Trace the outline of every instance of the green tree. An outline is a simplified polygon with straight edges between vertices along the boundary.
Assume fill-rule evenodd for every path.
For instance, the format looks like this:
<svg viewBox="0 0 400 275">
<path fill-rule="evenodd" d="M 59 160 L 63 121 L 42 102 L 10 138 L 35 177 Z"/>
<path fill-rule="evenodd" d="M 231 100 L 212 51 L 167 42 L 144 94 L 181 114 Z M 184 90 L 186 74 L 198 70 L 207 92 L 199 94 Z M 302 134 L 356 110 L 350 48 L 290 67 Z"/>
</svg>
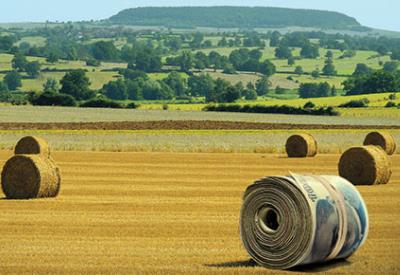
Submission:
<svg viewBox="0 0 400 275">
<path fill-rule="evenodd" d="M 198 32 L 194 34 L 193 39 L 190 43 L 189 45 L 190 47 L 195 49 L 197 48 L 201 48 L 204 37 L 204 35 L 202 33 Z"/>
<path fill-rule="evenodd" d="M 239 92 L 241 98 L 245 93 L 245 88 L 242 82 L 243 81 L 240 81 L 234 85 L 235 89 Z"/>
<path fill-rule="evenodd" d="M 331 89 L 328 83 L 324 82 L 325 83 L 302 83 L 299 88 L 299 94 L 301 98 L 310 98 L 323 97 L 327 97 L 331 95 Z"/>
<path fill-rule="evenodd" d="M 378 70 L 380 71 L 375 71 L 370 74 L 357 77 L 352 77 L 343 82 L 344 91 L 346 91 L 346 95 L 353 95 L 375 93 L 392 92 L 396 92 L 400 90 L 399 76 L 399 72 L 394 72 L 394 73 L 383 71 L 385 70 Z"/>
<path fill-rule="evenodd" d="M 356 77 L 357 77 L 370 74 L 371 72 L 371 70 L 366 64 L 360 63 L 356 65 L 356 68 L 352 75 Z"/>
<path fill-rule="evenodd" d="M 247 100 L 257 100 L 257 93 L 254 89 L 250 89 L 246 91 L 245 98 Z"/>
<path fill-rule="evenodd" d="M 188 82 L 189 89 L 192 96 L 202 96 L 210 98 L 214 97 L 213 94 L 214 94 L 215 86 L 215 82 L 209 74 L 202 74 L 198 76 L 193 76 L 189 77 Z"/>
<path fill-rule="evenodd" d="M 12 72 L 7 73 L 4 78 L 4 84 L 7 86 L 8 90 L 14 91 L 18 89 L 20 87 L 22 87 L 22 78 L 20 74 L 16 71 L 12 71 Z"/>
<path fill-rule="evenodd" d="M 235 74 L 237 73 L 235 69 L 232 64 L 228 63 L 226 64 L 225 65 L 223 69 L 223 73 L 228 74 Z"/>
<path fill-rule="evenodd" d="M 128 68 L 131 69 L 144 71 L 149 73 L 152 72 L 157 72 L 161 71 L 162 65 L 161 56 L 158 55 L 152 52 L 142 51 L 141 51 L 137 53 L 136 57 L 135 64 L 129 64 Z"/>
<path fill-rule="evenodd" d="M 193 68 L 194 60 L 192 53 L 189 51 L 183 51 L 179 58 L 179 65 L 180 67 L 183 72 L 188 72 Z"/>
<path fill-rule="evenodd" d="M 323 74 L 329 76 L 333 76 L 337 75 L 337 72 L 333 63 L 332 59 L 327 59 L 325 62 L 325 67 L 324 65 L 322 72 L 323 70 Z"/>
<path fill-rule="evenodd" d="M 298 75 L 302 75 L 304 72 L 303 68 L 300 66 L 298 66 L 296 67 L 294 72 Z"/>
<path fill-rule="evenodd" d="M 270 47 L 277 47 L 279 45 L 280 41 L 281 34 L 277 31 L 275 31 L 271 34 L 270 41 Z"/>
<path fill-rule="evenodd" d="M 229 87 L 231 87 L 230 83 L 224 79 L 218 78 L 215 82 L 215 87 L 214 92 L 210 94 L 206 94 L 206 102 L 220 102 L 224 95 L 227 91 Z"/>
<path fill-rule="evenodd" d="M 310 42 L 308 43 L 307 43 L 301 48 L 301 52 L 300 53 L 301 57 L 311 59 L 315 59 L 320 56 L 319 51 L 319 47 L 316 45 L 310 43 Z"/>
<path fill-rule="evenodd" d="M 92 45 L 91 51 L 94 58 L 98 60 L 111 61 L 118 60 L 119 58 L 119 52 L 117 48 L 115 46 L 113 42 L 109 41 L 100 41 Z"/>
<path fill-rule="evenodd" d="M 12 47 L 15 42 L 16 42 L 14 37 L 10 35 L 3 35 L 5 36 L 0 36 L 0 50 L 7 51 L 9 51 Z"/>
<path fill-rule="evenodd" d="M 0 81 L 0 94 L 3 94 L 8 92 L 8 88 L 6 84 L 4 82 Z"/>
<path fill-rule="evenodd" d="M 222 38 L 218 43 L 218 47 L 227 47 L 228 43 L 226 38 L 224 35 Z"/>
<path fill-rule="evenodd" d="M 170 48 L 173 52 L 177 52 L 182 46 L 182 39 L 179 37 L 174 36 L 169 38 L 165 41 L 165 45 Z"/>
<path fill-rule="evenodd" d="M 60 80 L 61 86 L 60 93 L 67 94 L 73 96 L 77 100 L 86 100 L 91 98 L 95 95 L 90 89 L 90 84 L 91 84 L 89 79 L 86 75 L 85 71 L 81 70 L 75 70 L 65 74 L 65 76 Z"/>
<path fill-rule="evenodd" d="M 28 62 L 25 67 L 25 70 L 29 77 L 30 76 L 32 78 L 38 78 L 40 74 L 41 66 L 39 62 L 38 61 L 34 61 L 32 62 Z"/>
<path fill-rule="evenodd" d="M 292 57 L 292 52 L 290 48 L 286 46 L 281 44 L 280 46 L 275 49 L 275 57 L 279 59 L 288 59 Z"/>
<path fill-rule="evenodd" d="M 128 97 L 127 85 L 126 84 L 122 79 L 119 79 L 115 81 L 112 81 L 104 85 L 102 89 L 102 94 L 103 94 L 107 97 L 114 100 L 126 100 Z"/>
<path fill-rule="evenodd" d="M 394 60 L 398 60 L 399 62 L 400 58 L 400 48 L 393 50 L 391 54 L 391 59 Z"/>
<path fill-rule="evenodd" d="M 338 92 L 335 85 L 333 85 L 331 89 L 331 96 L 337 96 L 338 94 Z"/>
<path fill-rule="evenodd" d="M 168 77 L 163 80 L 174 92 L 175 96 L 179 98 L 183 98 L 187 96 L 188 94 L 188 89 L 186 81 L 178 72 L 171 72 L 168 76 Z"/>
<path fill-rule="evenodd" d="M 163 82 L 162 81 L 147 80 L 144 84 L 142 90 L 143 98 L 147 100 L 168 100 L 173 98 L 173 92 L 170 87 Z"/>
<path fill-rule="evenodd" d="M 58 55 L 54 53 L 51 53 L 47 56 L 46 61 L 50 63 L 54 63 L 58 62 L 59 58 Z"/>
<path fill-rule="evenodd" d="M 268 77 L 274 75 L 276 71 L 276 67 L 275 66 L 272 62 L 268 60 L 265 60 L 261 63 L 260 63 L 258 72 L 262 73 L 263 75 L 268 76 Z"/>
<path fill-rule="evenodd" d="M 219 94 L 218 95 L 218 102 L 228 103 L 232 103 L 236 101 L 236 100 L 240 98 L 240 92 L 234 87 L 230 85 L 229 85 L 224 91 Z"/>
<path fill-rule="evenodd" d="M 325 56 L 327 59 L 333 59 L 334 55 L 332 51 L 330 50 L 328 50 Z"/>
<path fill-rule="evenodd" d="M 56 79 L 50 78 L 46 80 L 46 81 L 43 85 L 43 92 L 46 93 L 55 93 L 59 92 L 60 89 L 59 84 Z"/>
<path fill-rule="evenodd" d="M 269 91 L 271 84 L 271 83 L 268 77 L 267 76 L 263 76 L 263 77 L 257 80 L 256 85 L 256 91 L 258 96 L 262 96 L 266 95 Z"/>
<path fill-rule="evenodd" d="M 25 56 L 26 55 L 20 54 L 22 53 L 19 53 L 15 54 L 13 59 L 12 60 L 12 65 L 13 69 L 17 70 L 17 71 L 21 72 L 25 71 L 26 66 L 28 62 Z"/>
<path fill-rule="evenodd" d="M 383 70 L 387 72 L 396 72 L 398 70 L 399 66 L 399 62 L 395 61 L 389 61 L 384 63 Z"/>
<path fill-rule="evenodd" d="M 296 60 L 295 59 L 294 57 L 289 57 L 288 60 L 288 62 L 287 62 L 289 66 L 291 66 L 295 65 Z"/>
<path fill-rule="evenodd" d="M 311 72 L 311 76 L 314 78 L 319 78 L 320 76 L 320 70 L 318 69 L 316 69 Z"/>
</svg>

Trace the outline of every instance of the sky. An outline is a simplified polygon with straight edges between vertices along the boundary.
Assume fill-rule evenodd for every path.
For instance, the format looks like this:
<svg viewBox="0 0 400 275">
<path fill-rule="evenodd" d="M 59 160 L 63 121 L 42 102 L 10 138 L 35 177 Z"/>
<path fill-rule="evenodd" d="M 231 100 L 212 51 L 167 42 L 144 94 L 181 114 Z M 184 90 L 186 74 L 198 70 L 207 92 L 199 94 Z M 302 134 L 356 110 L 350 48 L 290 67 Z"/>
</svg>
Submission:
<svg viewBox="0 0 400 275">
<path fill-rule="evenodd" d="M 389 30 L 400 31 L 400 21 L 399 17 L 400 5 L 400 0 L 382 0 L 378 1 L 374 0 L 250 0 L 246 1 L 242 0 L 205 0 L 200 2 L 193 0 L 188 1 L 180 0 L 74 0 L 2 0 L 0 8 L 0 22 L 6 23 L 15 22 L 43 22 L 47 20 L 54 21 L 76 21 L 105 19 L 117 13 L 123 9 L 128 8 L 150 6 L 196 6 L 200 5 L 205 6 L 230 5 L 243 6 L 261 6 L 282 7 L 315 9 L 336 11 L 344 13 L 357 19 L 361 24 L 371 27 Z"/>
</svg>

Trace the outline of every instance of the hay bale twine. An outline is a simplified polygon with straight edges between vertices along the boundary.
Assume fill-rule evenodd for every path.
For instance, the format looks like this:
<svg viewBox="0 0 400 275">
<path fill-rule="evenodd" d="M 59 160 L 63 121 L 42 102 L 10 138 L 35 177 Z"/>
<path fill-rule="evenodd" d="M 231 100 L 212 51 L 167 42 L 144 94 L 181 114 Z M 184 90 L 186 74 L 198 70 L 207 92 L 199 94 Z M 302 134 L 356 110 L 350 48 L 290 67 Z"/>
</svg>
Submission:
<svg viewBox="0 0 400 275">
<path fill-rule="evenodd" d="M 293 158 L 299 158 L 312 157 L 316 156 L 318 148 L 316 139 L 311 135 L 309 134 L 295 134 L 297 135 L 293 135 L 287 140 L 286 145 L 286 150 L 288 157 Z"/>
<path fill-rule="evenodd" d="M 394 138 L 390 133 L 386 132 L 370 132 L 366 137 L 364 143 L 365 146 L 370 145 L 380 146 L 388 155 L 392 155 L 395 153 L 396 149 L 396 143 Z"/>
<path fill-rule="evenodd" d="M 39 155 L 16 155 L 7 161 L 3 169 L 1 177 L 2 179 L 1 185 L 4 193 L 8 199 L 27 199 L 51 197 L 56 197 L 60 191 L 61 177 L 60 172 L 56 165 L 50 158 L 46 158 Z"/>
<path fill-rule="evenodd" d="M 25 155 L 36 154 L 41 155 L 46 157 L 50 157 L 50 147 L 48 143 L 45 139 L 38 137 L 31 136 L 27 136 L 18 141 L 14 151 L 15 154 L 27 154 Z"/>
<path fill-rule="evenodd" d="M 348 150 L 341 156 L 339 164 L 339 172 L 340 176 L 348 180 L 355 185 L 368 185 L 385 184 L 389 182 L 392 173 L 391 168 L 391 163 L 389 157 L 383 149 L 379 147 L 370 145 L 371 146 L 355 147 L 351 148 Z"/>
</svg>

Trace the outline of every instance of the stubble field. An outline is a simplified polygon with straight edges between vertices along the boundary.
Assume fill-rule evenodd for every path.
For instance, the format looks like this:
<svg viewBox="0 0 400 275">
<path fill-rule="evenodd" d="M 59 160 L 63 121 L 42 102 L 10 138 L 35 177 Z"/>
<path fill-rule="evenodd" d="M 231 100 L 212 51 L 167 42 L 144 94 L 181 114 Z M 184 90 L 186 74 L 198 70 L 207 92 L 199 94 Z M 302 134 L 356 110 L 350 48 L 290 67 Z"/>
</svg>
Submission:
<svg viewBox="0 0 400 275">
<path fill-rule="evenodd" d="M 0 200 L 0 259 L 0 269 L 2 273 L 27 274 L 63 273 L 144 274 L 165 273 L 207 274 L 219 273 L 230 274 L 265 273 L 269 270 L 253 265 L 241 244 L 238 231 L 238 220 L 242 193 L 249 184 L 262 176 L 287 174 L 288 171 L 336 174 L 339 155 L 321 155 L 314 159 L 289 159 L 281 155 L 263 154 L 192 154 L 170 153 L 118 153 L 96 152 L 56 152 L 52 155 L 60 166 L 63 176 L 61 195 L 55 199 L 24 201 Z M 317 271 L 337 273 L 341 272 L 386 274 L 399 272 L 400 240 L 400 156 L 396 154 L 393 158 L 393 176 L 389 185 L 363 187 L 359 188 L 367 204 L 370 215 L 370 233 L 366 244 L 353 256 L 347 260 L 326 265 L 297 268 L 289 273 Z M 0 165 L 11 155 L 11 151 L 0 151 Z"/>
</svg>

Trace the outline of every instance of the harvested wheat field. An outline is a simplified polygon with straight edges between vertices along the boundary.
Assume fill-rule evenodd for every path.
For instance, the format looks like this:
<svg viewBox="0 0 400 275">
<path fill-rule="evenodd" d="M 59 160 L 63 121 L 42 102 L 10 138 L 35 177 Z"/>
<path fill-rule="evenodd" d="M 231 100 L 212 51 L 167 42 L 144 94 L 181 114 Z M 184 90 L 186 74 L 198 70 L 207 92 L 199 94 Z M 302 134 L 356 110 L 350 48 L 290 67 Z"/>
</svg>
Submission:
<svg viewBox="0 0 400 275">
<path fill-rule="evenodd" d="M 28 201 L 13 201 L 1 200 L 0 205 L 0 273 L 34 274 L 57 273 L 104 273 L 108 274 L 123 273 L 127 274 L 182 273 L 188 274 L 215 273 L 233 274 L 260 273 L 265 274 L 268 270 L 254 265 L 250 260 L 239 239 L 239 214 L 243 192 L 248 185 L 262 176 L 287 174 L 289 170 L 296 172 L 307 172 L 337 174 L 337 165 L 340 155 L 320 155 L 312 159 L 289 159 L 283 156 L 262 154 L 201 154 L 145 153 L 54 152 L 53 156 L 62 171 L 63 181 L 59 197 L 52 199 L 43 199 Z M 380 186 L 358 186 L 367 204 L 370 216 L 370 232 L 366 244 L 353 256 L 347 260 L 325 265 L 296 268 L 296 272 L 322 271 L 327 272 L 379 273 L 384 274 L 400 272 L 400 155 L 394 155 L 393 159 L 393 176 L 389 184 Z M 0 156 L 1 166 L 11 155 L 12 151 L 1 151 Z"/>
</svg>

